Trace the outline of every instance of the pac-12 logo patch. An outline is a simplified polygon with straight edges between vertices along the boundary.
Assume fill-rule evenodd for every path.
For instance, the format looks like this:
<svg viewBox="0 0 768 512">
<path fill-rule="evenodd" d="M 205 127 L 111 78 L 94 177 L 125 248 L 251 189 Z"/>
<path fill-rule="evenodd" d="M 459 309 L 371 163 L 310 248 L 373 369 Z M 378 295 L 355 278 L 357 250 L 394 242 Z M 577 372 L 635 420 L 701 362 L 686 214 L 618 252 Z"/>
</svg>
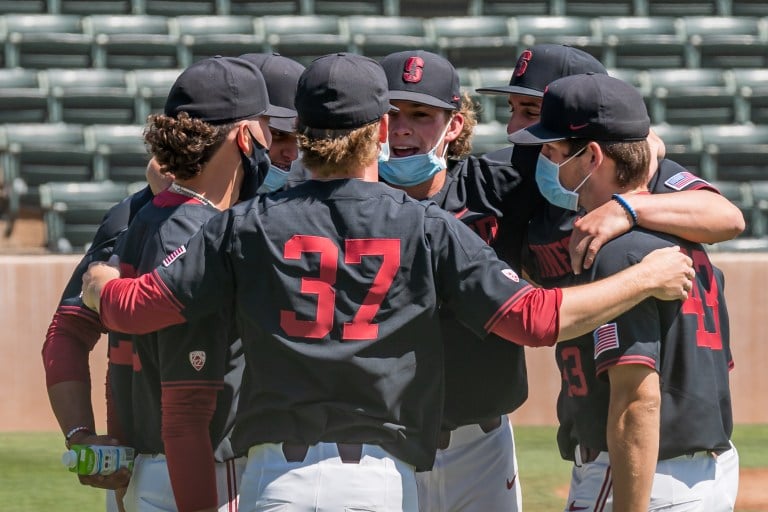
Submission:
<svg viewBox="0 0 768 512">
<path fill-rule="evenodd" d="M 519 277 L 512 269 L 506 268 L 501 271 L 503 275 L 514 282 L 519 282 Z"/>
<path fill-rule="evenodd" d="M 192 366 L 196 371 L 200 371 L 204 367 L 206 360 L 206 353 L 203 351 L 193 351 L 189 353 L 189 359 Z"/>
<path fill-rule="evenodd" d="M 163 267 L 167 267 L 186 252 L 185 246 L 182 245 L 170 254 L 166 256 L 162 262 Z"/>
</svg>

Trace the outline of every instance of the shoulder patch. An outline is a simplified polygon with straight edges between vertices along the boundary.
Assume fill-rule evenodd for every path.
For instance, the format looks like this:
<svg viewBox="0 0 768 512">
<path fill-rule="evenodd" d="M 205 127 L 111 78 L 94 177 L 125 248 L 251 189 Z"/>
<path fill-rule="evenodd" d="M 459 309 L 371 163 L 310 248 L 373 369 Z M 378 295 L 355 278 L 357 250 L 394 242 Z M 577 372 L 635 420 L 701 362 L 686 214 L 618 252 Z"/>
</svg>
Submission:
<svg viewBox="0 0 768 512">
<path fill-rule="evenodd" d="M 506 268 L 501 271 L 503 275 L 514 282 L 519 282 L 519 277 L 516 272 L 508 268 Z"/>
<path fill-rule="evenodd" d="M 206 360 L 206 353 L 203 351 L 193 351 L 189 353 L 189 360 L 192 366 L 196 371 L 200 371 L 204 367 Z"/>
<path fill-rule="evenodd" d="M 604 352 L 619 347 L 619 341 L 616 323 L 610 323 L 602 326 L 595 330 L 593 334 L 594 338 L 594 355 L 595 359 Z"/>
<path fill-rule="evenodd" d="M 668 179 L 664 183 L 665 185 L 673 189 L 678 191 L 682 190 L 689 185 L 694 182 L 699 181 L 703 183 L 707 183 L 706 181 L 699 177 L 687 171 L 683 171 L 676 174 Z"/>
<path fill-rule="evenodd" d="M 168 267 L 172 263 L 187 252 L 184 245 L 182 245 L 164 258 L 161 264 L 165 267 Z"/>
</svg>

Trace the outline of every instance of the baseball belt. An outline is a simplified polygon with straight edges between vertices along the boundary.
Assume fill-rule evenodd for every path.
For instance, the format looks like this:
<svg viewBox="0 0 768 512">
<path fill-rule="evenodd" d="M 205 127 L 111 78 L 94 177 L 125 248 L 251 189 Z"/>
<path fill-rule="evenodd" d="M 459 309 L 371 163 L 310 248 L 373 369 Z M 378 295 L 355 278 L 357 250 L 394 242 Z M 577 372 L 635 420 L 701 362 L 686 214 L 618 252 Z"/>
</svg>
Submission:
<svg viewBox="0 0 768 512">
<path fill-rule="evenodd" d="M 284 442 L 282 445 L 282 450 L 287 462 L 299 463 L 304 461 L 308 452 L 310 445 L 299 443 L 294 443 Z M 341 459 L 343 463 L 359 463 L 362 456 L 362 444 L 358 443 L 335 443 L 337 447 Z"/>
<path fill-rule="evenodd" d="M 495 416 L 494 418 L 481 422 L 477 424 L 484 433 L 488 433 L 500 427 L 501 425 L 501 416 Z M 438 437 L 437 448 L 442 450 L 447 449 L 450 443 L 452 430 L 444 430 L 439 433 Z"/>
</svg>

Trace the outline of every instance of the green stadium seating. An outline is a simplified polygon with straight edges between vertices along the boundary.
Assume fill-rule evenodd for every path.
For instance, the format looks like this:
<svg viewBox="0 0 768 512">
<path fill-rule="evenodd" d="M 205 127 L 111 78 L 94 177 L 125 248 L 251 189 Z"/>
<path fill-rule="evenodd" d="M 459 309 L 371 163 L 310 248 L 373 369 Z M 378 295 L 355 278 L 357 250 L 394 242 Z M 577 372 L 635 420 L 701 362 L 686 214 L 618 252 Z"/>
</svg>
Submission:
<svg viewBox="0 0 768 512">
<path fill-rule="evenodd" d="M 505 147 L 510 145 L 507 139 L 506 124 L 493 122 L 491 123 L 478 123 L 475 128 L 472 139 L 472 154 L 477 155 L 482 155 Z"/>
<path fill-rule="evenodd" d="M 171 27 L 179 36 L 180 49 L 184 51 L 180 63 L 183 69 L 199 59 L 216 55 L 231 56 L 236 56 L 248 53 L 257 53 L 265 51 L 265 38 L 261 24 L 254 24 L 253 18 L 249 16 L 179 16 L 171 21 Z"/>
<path fill-rule="evenodd" d="M 457 67 L 488 67 L 496 65 L 500 62 L 508 62 L 515 59 L 517 52 L 517 35 L 509 18 L 488 16 L 478 16 L 476 17 L 438 17 L 427 19 L 426 24 L 428 32 L 432 34 L 436 42 L 439 52 L 449 60 Z"/>
<path fill-rule="evenodd" d="M 726 124 L 735 122 L 735 100 L 736 88 L 732 75 L 719 69 L 660 69 L 650 70 L 648 74 L 651 84 L 650 113 L 652 122 L 689 125 L 714 124 Z"/>
<path fill-rule="evenodd" d="M 741 67 L 765 67 L 768 63 L 768 27 L 765 20 L 754 17 L 705 16 L 707 17 L 686 17 L 682 19 L 683 27 L 689 43 L 689 67 L 721 68 L 725 69 Z"/>
<path fill-rule="evenodd" d="M 138 124 L 118 125 L 113 124 L 109 125 L 95 125 L 86 127 L 84 134 L 87 146 L 93 149 L 94 155 L 94 173 L 100 179 L 129 183 L 144 180 L 146 168 L 149 158 L 143 139 L 144 125 Z"/>
<path fill-rule="evenodd" d="M 221 14 L 258 16 L 273 15 L 311 14 L 305 4 L 306 0 L 229 0 L 228 12 L 221 12 Z"/>
<path fill-rule="evenodd" d="M 178 37 L 171 34 L 167 17 L 156 15 L 96 15 L 86 17 L 83 22 L 85 29 L 93 38 L 93 55 L 94 67 L 123 69 L 150 68 L 180 68 L 178 44 Z"/>
<path fill-rule="evenodd" d="M 49 105 L 49 121 L 79 124 L 113 123 L 117 124 L 138 122 L 135 110 L 135 93 L 128 88 L 125 71 L 116 69 L 49 69 L 42 73 L 47 85 Z"/>
<path fill-rule="evenodd" d="M 601 42 L 599 36 L 594 35 L 597 31 L 594 20 L 585 17 L 563 16 L 517 16 L 515 19 L 520 42 L 518 48 L 518 54 L 525 48 L 538 44 L 547 43 L 569 45 L 583 50 L 597 57 L 601 57 Z"/>
<path fill-rule="evenodd" d="M 135 3 L 139 3 L 138 12 L 145 14 L 167 16 L 194 15 L 214 15 L 220 12 L 219 5 L 221 0 L 134 0 Z"/>
<path fill-rule="evenodd" d="M 434 40 L 427 36 L 422 18 L 412 17 L 388 16 L 349 16 L 345 20 L 355 52 L 374 58 L 380 58 L 391 53 L 413 49 L 422 49 L 436 52 L 436 44 Z"/>
<path fill-rule="evenodd" d="M 765 179 L 766 156 L 768 152 L 768 125 L 706 125 L 700 127 L 701 135 L 701 141 L 704 152 L 702 162 L 702 176 L 710 180 L 730 181 L 735 180 L 748 181 Z"/>
<path fill-rule="evenodd" d="M 144 124 L 148 115 L 163 112 L 163 108 L 169 91 L 182 69 L 137 69 L 128 73 L 126 80 L 131 83 L 135 94 L 136 107 L 135 108 L 138 122 Z"/>
<path fill-rule="evenodd" d="M 598 19 L 598 30 L 601 35 L 603 52 L 600 59 L 606 67 L 643 69 L 656 68 L 681 68 L 686 66 L 686 43 L 684 35 L 680 32 L 679 25 L 675 18 L 667 17 L 647 17 L 631 16 L 629 17 L 602 17 Z"/>
<path fill-rule="evenodd" d="M 56 67 L 86 68 L 91 66 L 91 36 L 84 32 L 80 16 L 74 15 L 45 14 L 35 15 L 10 15 L 0 16 L 0 33 L 6 33 L 4 58 L 6 67 L 17 67 L 41 69 Z"/>
<path fill-rule="evenodd" d="M 734 77 L 737 90 L 736 103 L 737 113 L 736 111 L 737 122 L 742 123 L 751 122 L 757 124 L 768 124 L 768 69 L 763 68 L 755 69 L 742 69 L 736 68 L 731 71 Z"/>
<path fill-rule="evenodd" d="M 40 84 L 39 74 L 36 70 L 19 68 L 5 69 L 0 68 L 0 123 L 18 123 L 43 122 L 48 120 L 47 90 Z"/>
<path fill-rule="evenodd" d="M 689 126 L 662 124 L 656 124 L 651 127 L 657 135 L 661 138 L 665 145 L 666 151 L 666 157 L 678 163 L 694 174 L 702 176 L 701 168 L 702 154 L 703 152 L 700 133 L 698 128 Z"/>
<path fill-rule="evenodd" d="M 285 56 L 290 57 L 306 65 L 316 57 L 330 53 L 351 51 L 351 44 L 348 33 L 343 29 L 338 16 L 325 15 L 327 16 L 265 16 L 261 18 L 266 36 L 268 51 L 276 51 Z"/>
</svg>

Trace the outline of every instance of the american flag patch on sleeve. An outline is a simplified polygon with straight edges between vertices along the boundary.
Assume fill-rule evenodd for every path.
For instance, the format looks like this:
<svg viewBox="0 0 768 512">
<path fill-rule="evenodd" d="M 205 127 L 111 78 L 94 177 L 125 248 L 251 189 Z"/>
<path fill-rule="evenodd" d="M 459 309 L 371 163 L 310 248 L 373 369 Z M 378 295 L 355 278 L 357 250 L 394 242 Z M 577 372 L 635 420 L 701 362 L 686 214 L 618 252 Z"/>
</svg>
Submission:
<svg viewBox="0 0 768 512">
<path fill-rule="evenodd" d="M 181 256 L 186 253 L 185 245 L 182 245 L 164 258 L 161 264 L 165 267 L 167 267 L 172 263 Z"/>
<path fill-rule="evenodd" d="M 594 355 L 595 359 L 604 352 L 608 350 L 614 349 L 619 347 L 619 342 L 616 323 L 611 323 L 609 324 L 605 324 L 594 331 Z"/>
<path fill-rule="evenodd" d="M 689 185 L 694 182 L 699 181 L 706 183 L 703 179 L 687 171 L 683 171 L 676 174 L 665 181 L 665 185 L 666 185 L 673 189 L 678 191 L 682 190 Z"/>
</svg>

